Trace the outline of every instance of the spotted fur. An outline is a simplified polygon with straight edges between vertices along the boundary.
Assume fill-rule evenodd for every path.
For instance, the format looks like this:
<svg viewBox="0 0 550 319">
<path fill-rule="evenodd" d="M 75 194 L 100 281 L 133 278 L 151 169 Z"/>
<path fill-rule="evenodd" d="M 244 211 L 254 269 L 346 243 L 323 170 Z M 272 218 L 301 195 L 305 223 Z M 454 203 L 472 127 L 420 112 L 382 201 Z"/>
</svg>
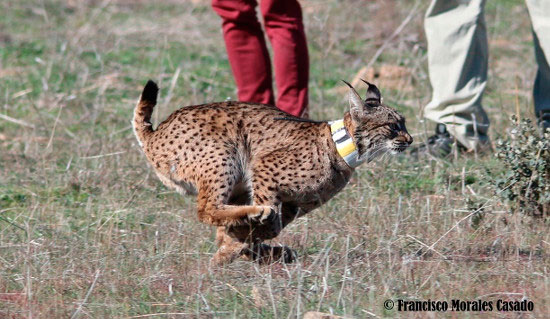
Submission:
<svg viewBox="0 0 550 319">
<path fill-rule="evenodd" d="M 173 113 L 154 130 L 150 122 L 151 115 L 157 99 L 158 86 L 150 80 L 146 85 L 135 109 L 133 124 L 136 136 L 148 160 L 159 178 L 165 185 L 182 193 L 196 194 L 198 220 L 217 227 L 217 238 L 219 249 L 212 261 L 217 264 L 228 262 L 239 256 L 264 261 L 272 261 L 280 258 L 291 262 L 294 258 L 293 251 L 285 247 L 270 247 L 260 242 L 277 236 L 288 223 L 325 203 L 345 186 L 353 171 L 339 155 L 332 140 L 330 128 L 326 122 L 296 121 L 289 115 L 272 106 L 260 104 L 237 102 L 225 102 L 183 107 Z M 402 152 L 413 140 L 406 131 L 404 118 L 394 110 L 382 103 L 378 89 L 370 84 L 366 99 L 364 103 L 350 85 L 350 111 L 344 115 L 344 125 L 353 138 L 361 157 L 369 161 L 387 151 Z"/>
</svg>

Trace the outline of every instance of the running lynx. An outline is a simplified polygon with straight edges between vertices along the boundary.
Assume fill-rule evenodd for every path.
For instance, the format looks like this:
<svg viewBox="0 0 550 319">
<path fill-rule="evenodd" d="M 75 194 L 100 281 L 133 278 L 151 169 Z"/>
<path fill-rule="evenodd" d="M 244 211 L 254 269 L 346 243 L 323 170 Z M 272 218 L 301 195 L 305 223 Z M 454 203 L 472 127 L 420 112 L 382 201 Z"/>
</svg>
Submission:
<svg viewBox="0 0 550 319">
<path fill-rule="evenodd" d="M 412 142 L 412 137 L 407 133 L 403 116 L 383 103 L 378 88 L 367 82 L 368 88 L 364 102 L 350 84 L 350 110 L 344 114 L 343 119 L 329 122 L 307 120 L 294 117 L 268 105 L 240 102 L 223 102 L 183 107 L 173 113 L 154 130 L 150 121 L 157 98 L 158 86 L 149 80 L 136 107 L 133 121 L 134 131 L 141 147 L 160 180 L 167 186 L 180 192 L 197 195 L 197 214 L 200 221 L 217 227 L 217 241 L 219 248 L 212 260 L 213 264 L 225 264 L 239 257 L 267 263 L 280 259 L 284 262 L 293 262 L 296 253 L 288 247 L 269 246 L 261 242 L 275 237 L 292 221 L 320 206 L 344 188 L 357 166 L 387 152 L 396 153 L 404 151 Z"/>
</svg>

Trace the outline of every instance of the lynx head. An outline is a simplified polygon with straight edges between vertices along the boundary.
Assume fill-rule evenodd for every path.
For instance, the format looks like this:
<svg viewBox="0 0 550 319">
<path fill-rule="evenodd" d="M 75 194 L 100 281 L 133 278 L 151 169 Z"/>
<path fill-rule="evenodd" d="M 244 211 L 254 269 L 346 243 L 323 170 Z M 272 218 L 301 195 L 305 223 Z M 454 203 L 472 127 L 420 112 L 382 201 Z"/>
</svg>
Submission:
<svg viewBox="0 0 550 319">
<path fill-rule="evenodd" d="M 359 155 L 359 159 L 369 161 L 388 152 L 392 154 L 396 154 L 403 151 L 412 143 L 413 139 L 408 133 L 405 124 L 405 118 L 394 109 L 384 104 L 383 103 L 379 89 L 374 85 L 363 80 L 368 86 L 368 88 L 364 102 L 356 91 L 349 83 L 345 82 L 350 88 L 350 115 L 354 129 L 353 136 Z"/>
</svg>

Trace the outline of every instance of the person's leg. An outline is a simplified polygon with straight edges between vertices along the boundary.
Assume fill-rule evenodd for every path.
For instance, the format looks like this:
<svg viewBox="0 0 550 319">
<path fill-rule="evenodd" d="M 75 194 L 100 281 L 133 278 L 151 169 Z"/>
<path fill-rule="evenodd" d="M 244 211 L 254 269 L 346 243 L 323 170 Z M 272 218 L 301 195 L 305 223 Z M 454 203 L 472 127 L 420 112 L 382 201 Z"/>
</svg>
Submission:
<svg viewBox="0 0 550 319">
<path fill-rule="evenodd" d="M 277 98 L 276 103 L 277 107 L 284 111 L 296 116 L 302 116 L 307 111 L 308 95 L 309 60 L 305 34 L 302 19 L 302 10 L 297 0 L 261 0 L 260 4 L 261 12 L 263 16 L 265 29 L 273 48 L 274 58 L 275 77 L 277 86 Z"/>
<path fill-rule="evenodd" d="M 272 78 L 270 60 L 262 29 L 257 17 L 255 9 L 257 5 L 256 0 L 212 0 L 212 6 L 214 10 L 222 19 L 222 26 L 228 57 L 236 83 L 238 90 L 238 100 L 246 102 L 251 102 L 264 103 L 274 105 L 274 97 L 272 87 Z"/>
<path fill-rule="evenodd" d="M 550 59 L 550 23 L 548 22 L 550 18 L 550 2 L 543 0 L 526 0 L 532 23 L 535 52 L 538 67 L 533 92 L 535 108 L 535 112 L 537 117 L 543 126 L 550 127 L 550 68 L 548 62 Z"/>
<path fill-rule="evenodd" d="M 480 140 L 484 142 L 490 122 L 481 104 L 482 96 L 487 82 L 488 51 L 487 34 L 484 16 L 485 0 L 433 0 L 425 16 L 425 28 L 428 46 L 429 75 L 433 91 L 432 100 L 426 107 L 424 115 L 427 119 L 446 125 L 448 131 L 464 146 L 469 149 L 477 148 Z"/>
</svg>

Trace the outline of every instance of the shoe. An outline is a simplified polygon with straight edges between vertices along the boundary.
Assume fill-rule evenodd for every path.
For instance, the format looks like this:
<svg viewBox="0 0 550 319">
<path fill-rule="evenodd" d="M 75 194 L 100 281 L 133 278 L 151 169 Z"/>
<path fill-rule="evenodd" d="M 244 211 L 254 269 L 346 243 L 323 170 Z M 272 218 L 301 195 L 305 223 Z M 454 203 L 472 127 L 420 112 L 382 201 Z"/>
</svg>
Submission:
<svg viewBox="0 0 550 319">
<path fill-rule="evenodd" d="M 550 110 L 546 111 L 542 111 L 540 115 L 539 117 L 538 115 L 538 124 L 543 133 L 547 130 L 550 129 Z"/>
<path fill-rule="evenodd" d="M 429 137 L 424 144 L 411 149 L 410 154 L 415 157 L 421 156 L 421 154 L 430 155 L 441 158 L 447 157 L 451 152 L 456 141 L 457 146 L 459 151 L 466 152 L 467 148 L 461 144 L 452 137 L 447 130 L 444 124 L 440 123 L 436 125 L 435 134 Z"/>
</svg>

